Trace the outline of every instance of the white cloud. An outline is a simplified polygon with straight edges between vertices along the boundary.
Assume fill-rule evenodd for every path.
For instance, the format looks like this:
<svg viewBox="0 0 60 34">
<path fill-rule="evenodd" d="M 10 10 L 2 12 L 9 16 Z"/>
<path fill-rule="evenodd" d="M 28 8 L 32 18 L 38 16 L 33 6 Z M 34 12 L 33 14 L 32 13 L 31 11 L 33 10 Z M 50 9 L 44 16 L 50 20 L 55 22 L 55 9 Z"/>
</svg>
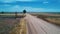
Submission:
<svg viewBox="0 0 60 34">
<path fill-rule="evenodd" d="M 49 11 L 53 12 L 58 11 L 54 9 L 42 8 L 38 8 L 28 7 L 24 7 L 22 8 L 27 10 L 27 12 L 51 12 Z"/>
<path fill-rule="evenodd" d="M 48 4 L 50 2 L 43 2 L 43 4 Z"/>
<path fill-rule="evenodd" d="M 17 11 L 21 11 L 22 9 L 23 8 L 18 5 L 16 5 L 14 6 L 9 8 L 9 10 L 14 12 Z"/>
<path fill-rule="evenodd" d="M 21 11 L 25 10 L 24 9 L 28 11 L 26 12 L 32 11 L 30 12 L 35 11 L 35 12 L 38 11 L 46 10 L 43 8 L 38 8 L 28 7 L 24 6 L 26 7 L 22 6 L 17 5 L 9 7 L 8 8 L 4 8 L 4 10 L 2 7 L 2 10 L 7 11 L 14 11 L 12 12 L 19 11 L 17 12 Z M 5 5 L 5 7 L 7 6 L 11 6 L 9 5 Z"/>
<path fill-rule="evenodd" d="M 43 12 L 54 11 L 58 11 L 54 9 L 51 9 L 43 8 L 39 8 L 29 7 L 16 5 L 15 6 L 11 6 L 7 8 L 2 8 L 0 11 L 4 11 L 2 10 L 6 11 L 10 11 L 11 13 L 11 11 L 15 12 L 15 11 L 19 12 L 20 10 L 20 12 L 24 10 L 24 9 L 28 12 Z M 10 5 L 5 5 L 8 6 Z"/>
<path fill-rule="evenodd" d="M 18 1 L 34 1 L 32 0 L 15 0 Z"/>
<path fill-rule="evenodd" d="M 2 2 L 8 2 L 19 1 L 36 1 L 34 0 L 0 0 Z"/>
<path fill-rule="evenodd" d="M 12 2 L 17 0 L 0 0 L 0 2 Z"/>
<path fill-rule="evenodd" d="M 12 5 L 10 5 L 6 4 L 3 6 L 8 7 Z"/>
</svg>

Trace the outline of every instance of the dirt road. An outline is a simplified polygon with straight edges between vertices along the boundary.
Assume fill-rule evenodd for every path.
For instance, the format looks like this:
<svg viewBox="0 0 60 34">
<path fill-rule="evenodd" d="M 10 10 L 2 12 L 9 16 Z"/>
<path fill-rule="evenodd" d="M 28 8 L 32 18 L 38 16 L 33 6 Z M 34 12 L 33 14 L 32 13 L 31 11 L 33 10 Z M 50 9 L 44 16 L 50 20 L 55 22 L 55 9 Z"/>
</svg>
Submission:
<svg viewBox="0 0 60 34">
<path fill-rule="evenodd" d="M 43 20 L 36 17 L 29 14 L 28 15 L 27 13 L 25 18 L 27 23 L 27 34 L 60 34 L 60 27 L 53 24 L 47 22 Z"/>
</svg>

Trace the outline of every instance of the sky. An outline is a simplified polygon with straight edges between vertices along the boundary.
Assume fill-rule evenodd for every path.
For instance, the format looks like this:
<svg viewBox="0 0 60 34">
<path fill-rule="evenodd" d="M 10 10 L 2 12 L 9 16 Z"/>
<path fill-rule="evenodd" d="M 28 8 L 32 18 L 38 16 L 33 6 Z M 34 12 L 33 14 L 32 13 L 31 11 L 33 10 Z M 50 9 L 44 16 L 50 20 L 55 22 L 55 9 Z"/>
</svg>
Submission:
<svg viewBox="0 0 60 34">
<path fill-rule="evenodd" d="M 15 11 L 19 12 L 22 12 L 24 9 L 28 12 L 60 12 L 60 0 L 0 0 L 0 12 L 4 11 L 5 12 L 17 12 Z"/>
</svg>

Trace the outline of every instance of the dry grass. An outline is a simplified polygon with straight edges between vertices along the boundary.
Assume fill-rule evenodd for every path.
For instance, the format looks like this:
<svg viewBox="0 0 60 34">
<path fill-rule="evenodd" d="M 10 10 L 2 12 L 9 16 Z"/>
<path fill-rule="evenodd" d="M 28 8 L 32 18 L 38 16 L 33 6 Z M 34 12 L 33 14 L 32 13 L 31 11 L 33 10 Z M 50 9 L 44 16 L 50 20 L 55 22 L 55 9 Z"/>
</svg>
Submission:
<svg viewBox="0 0 60 34">
<path fill-rule="evenodd" d="M 21 19 L 19 24 L 15 26 L 15 28 L 9 33 L 12 34 L 26 34 L 26 24 L 24 19 Z"/>
<path fill-rule="evenodd" d="M 21 19 L 20 18 L 17 19 L 17 18 L 15 19 L 14 17 L 16 16 L 14 14 L 4 14 L 2 15 L 2 14 L 0 14 L 0 17 L 3 16 L 3 17 L 7 17 L 7 16 L 10 17 L 10 16 L 13 17 L 13 19 L 10 18 L 9 19 L 7 18 L 6 20 L 5 18 L 2 19 L 0 19 L 0 34 L 26 34 L 26 23 L 25 23 L 25 20 L 23 18 L 26 15 L 23 15 L 23 14 L 18 14 L 18 16 L 20 16 L 20 17 L 23 16 Z M 9 31 L 6 30 L 9 29 Z M 4 22 L 2 23 L 2 22 Z M 4 30 L 2 31 L 2 30 Z M 2 24 L 2 25 L 1 25 Z M 6 26 L 6 27 L 5 26 Z M 9 29 L 10 28 L 10 29 Z"/>
<path fill-rule="evenodd" d="M 10 18 L 0 18 L 0 34 L 11 34 L 9 32 L 13 30 L 16 24 L 17 25 L 18 24 L 20 19 Z"/>
<path fill-rule="evenodd" d="M 50 22 L 57 24 L 59 24 L 60 26 L 60 18 L 44 18 Z"/>
<path fill-rule="evenodd" d="M 20 25 L 21 25 L 20 34 L 26 34 L 26 23 L 25 19 L 23 19 L 19 22 L 21 22 Z"/>
<path fill-rule="evenodd" d="M 37 16 L 37 17 L 42 19 L 48 22 L 55 24 L 60 25 L 60 15 L 50 14 L 51 15 L 47 14 L 49 15 L 37 14 L 33 16 Z"/>
</svg>

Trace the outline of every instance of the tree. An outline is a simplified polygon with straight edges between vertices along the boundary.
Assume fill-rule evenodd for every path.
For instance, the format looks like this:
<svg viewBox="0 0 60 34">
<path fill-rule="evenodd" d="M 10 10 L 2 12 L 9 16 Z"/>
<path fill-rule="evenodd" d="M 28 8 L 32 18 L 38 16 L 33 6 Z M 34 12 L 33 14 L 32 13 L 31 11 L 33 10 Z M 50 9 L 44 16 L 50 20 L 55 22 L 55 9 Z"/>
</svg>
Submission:
<svg viewBox="0 0 60 34">
<path fill-rule="evenodd" d="M 4 14 L 3 10 L 1 13 Z"/>
<path fill-rule="evenodd" d="M 26 10 L 23 10 L 24 15 L 26 12 Z"/>
</svg>

